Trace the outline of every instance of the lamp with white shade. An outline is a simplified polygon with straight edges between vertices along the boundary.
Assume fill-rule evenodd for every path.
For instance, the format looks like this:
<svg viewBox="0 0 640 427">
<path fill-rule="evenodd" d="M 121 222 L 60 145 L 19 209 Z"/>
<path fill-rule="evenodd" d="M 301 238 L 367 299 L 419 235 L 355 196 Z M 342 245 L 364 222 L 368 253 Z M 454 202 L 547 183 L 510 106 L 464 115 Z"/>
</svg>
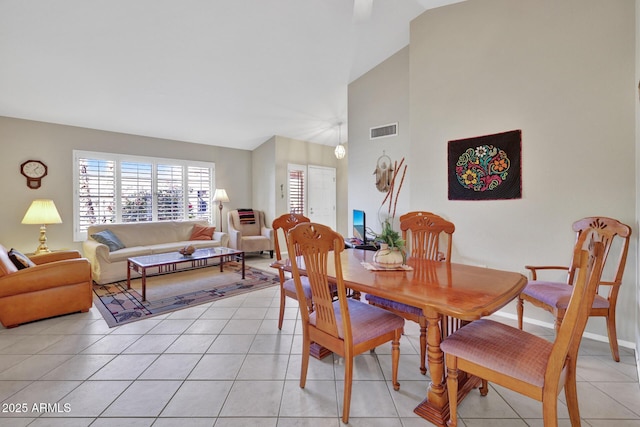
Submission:
<svg viewBox="0 0 640 427">
<path fill-rule="evenodd" d="M 46 224 L 58 224 L 63 222 L 60 216 L 53 200 L 47 199 L 36 199 L 31 204 L 21 222 L 23 224 L 41 224 L 39 240 L 40 244 L 34 254 L 50 253 L 51 251 L 47 248 L 46 228 Z"/>
<path fill-rule="evenodd" d="M 225 189 L 216 189 L 214 194 L 213 201 L 215 202 L 219 202 L 220 222 L 220 230 L 222 233 L 222 215 L 223 203 L 229 202 L 229 199 Z"/>
</svg>

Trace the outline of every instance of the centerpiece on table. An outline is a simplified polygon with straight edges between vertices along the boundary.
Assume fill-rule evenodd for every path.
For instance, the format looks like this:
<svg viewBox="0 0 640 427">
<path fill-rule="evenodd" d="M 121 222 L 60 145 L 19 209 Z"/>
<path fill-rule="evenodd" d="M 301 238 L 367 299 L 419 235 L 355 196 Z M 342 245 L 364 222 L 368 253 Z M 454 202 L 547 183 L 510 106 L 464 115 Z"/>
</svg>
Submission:
<svg viewBox="0 0 640 427">
<path fill-rule="evenodd" d="M 376 235 L 376 240 L 380 242 L 380 249 L 374 254 L 373 261 L 381 267 L 392 269 L 402 266 L 406 262 L 405 242 L 400 233 L 392 228 L 395 217 L 398 198 L 406 174 L 407 164 L 402 168 L 405 159 L 403 157 L 399 164 L 396 162 L 394 169 L 394 174 L 389 188 L 380 208 L 381 210 L 388 202 L 387 213 L 387 218 L 382 222 L 381 229 L 381 233 Z M 399 185 L 396 187 L 395 182 L 401 168 L 402 173 Z"/>
</svg>

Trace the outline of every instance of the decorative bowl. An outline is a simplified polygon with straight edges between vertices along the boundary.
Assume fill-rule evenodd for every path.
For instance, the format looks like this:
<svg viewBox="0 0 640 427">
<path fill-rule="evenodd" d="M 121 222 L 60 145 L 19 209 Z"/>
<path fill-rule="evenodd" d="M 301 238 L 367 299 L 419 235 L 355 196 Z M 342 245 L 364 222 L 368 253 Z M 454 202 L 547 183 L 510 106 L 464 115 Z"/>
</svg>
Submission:
<svg viewBox="0 0 640 427">
<path fill-rule="evenodd" d="M 196 250 L 194 246 L 192 245 L 187 245 L 179 250 L 179 253 L 185 256 L 187 256 L 192 255 L 195 251 Z"/>
</svg>

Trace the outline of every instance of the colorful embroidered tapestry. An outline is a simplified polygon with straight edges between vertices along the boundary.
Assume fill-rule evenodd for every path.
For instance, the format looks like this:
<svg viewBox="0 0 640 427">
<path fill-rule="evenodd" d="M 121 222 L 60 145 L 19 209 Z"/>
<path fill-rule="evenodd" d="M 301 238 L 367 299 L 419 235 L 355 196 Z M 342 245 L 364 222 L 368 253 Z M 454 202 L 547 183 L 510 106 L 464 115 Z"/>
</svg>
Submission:
<svg viewBox="0 0 640 427">
<path fill-rule="evenodd" d="M 241 225 L 242 224 L 255 224 L 255 218 L 254 211 L 251 209 L 237 209 Z"/>
<path fill-rule="evenodd" d="M 517 199 L 521 198 L 521 129 L 502 133 L 457 140 L 448 141 L 448 200 L 484 200 Z"/>
</svg>

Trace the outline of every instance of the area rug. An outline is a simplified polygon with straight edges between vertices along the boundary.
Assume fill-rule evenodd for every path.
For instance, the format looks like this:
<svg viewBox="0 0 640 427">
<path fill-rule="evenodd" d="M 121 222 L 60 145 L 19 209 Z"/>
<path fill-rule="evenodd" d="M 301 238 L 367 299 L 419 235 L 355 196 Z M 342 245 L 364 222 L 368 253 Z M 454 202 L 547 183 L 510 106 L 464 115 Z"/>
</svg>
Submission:
<svg viewBox="0 0 640 427">
<path fill-rule="evenodd" d="M 209 302 L 277 285 L 280 281 L 277 275 L 246 266 L 244 280 L 241 275 L 241 262 L 226 262 L 222 274 L 217 266 L 195 269 L 169 274 L 165 274 L 147 277 L 146 289 L 147 301 L 142 302 L 141 279 L 131 279 L 131 289 L 127 289 L 126 280 L 103 285 L 93 284 L 94 303 L 109 326 L 113 327 Z"/>
</svg>

